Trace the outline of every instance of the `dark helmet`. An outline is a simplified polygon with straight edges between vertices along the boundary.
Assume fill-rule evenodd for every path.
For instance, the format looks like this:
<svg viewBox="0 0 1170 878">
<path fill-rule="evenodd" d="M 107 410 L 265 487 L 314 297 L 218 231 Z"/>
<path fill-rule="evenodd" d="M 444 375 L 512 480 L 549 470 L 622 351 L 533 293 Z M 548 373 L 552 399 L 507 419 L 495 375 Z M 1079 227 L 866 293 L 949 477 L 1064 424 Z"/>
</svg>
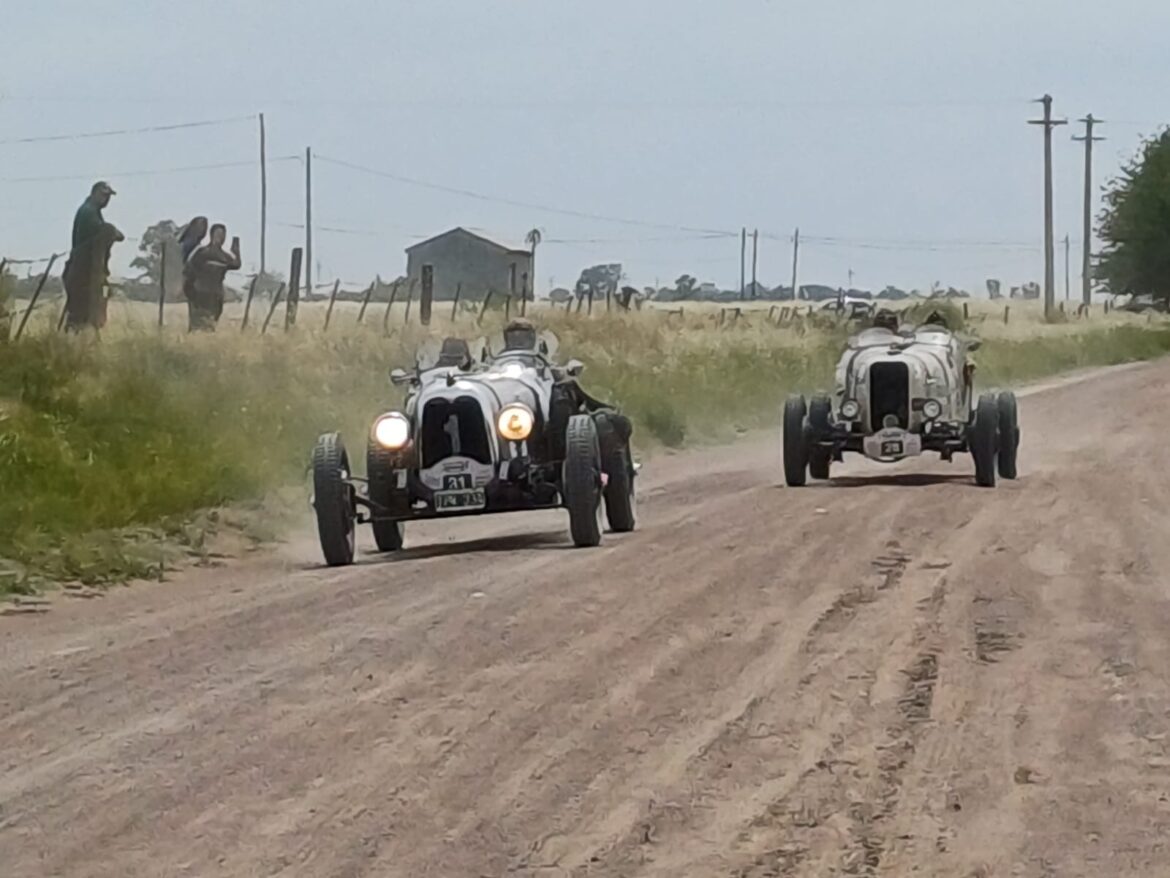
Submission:
<svg viewBox="0 0 1170 878">
<path fill-rule="evenodd" d="M 894 332 L 898 331 L 899 323 L 899 318 L 896 312 L 884 308 L 877 311 L 873 319 L 873 325 L 877 328 L 884 328 Z"/>
<path fill-rule="evenodd" d="M 523 318 L 517 318 L 510 321 L 505 327 L 503 332 L 506 350 L 535 350 L 537 345 L 537 332 L 533 322 Z"/>
</svg>

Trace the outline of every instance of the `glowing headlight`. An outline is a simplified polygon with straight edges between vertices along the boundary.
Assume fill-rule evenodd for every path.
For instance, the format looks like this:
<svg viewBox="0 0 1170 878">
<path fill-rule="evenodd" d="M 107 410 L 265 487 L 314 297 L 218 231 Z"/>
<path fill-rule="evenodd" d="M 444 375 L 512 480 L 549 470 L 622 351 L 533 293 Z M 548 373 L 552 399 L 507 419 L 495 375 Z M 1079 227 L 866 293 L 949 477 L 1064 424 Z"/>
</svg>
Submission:
<svg viewBox="0 0 1170 878">
<path fill-rule="evenodd" d="M 534 424 L 534 416 L 531 410 L 521 404 L 512 404 L 502 409 L 498 417 L 497 425 L 500 435 L 504 438 L 511 441 L 521 441 L 527 438 L 531 434 Z"/>
<path fill-rule="evenodd" d="M 848 420 L 856 419 L 860 413 L 860 404 L 855 400 L 849 399 L 842 402 L 840 406 L 840 412 L 843 419 Z"/>
<path fill-rule="evenodd" d="M 925 417 L 930 420 L 938 418 L 942 412 L 942 407 L 939 401 L 932 399 L 928 399 L 923 404 L 922 410 Z"/>
<path fill-rule="evenodd" d="M 374 424 L 373 435 L 376 442 L 383 447 L 390 450 L 398 450 L 406 446 L 410 439 L 410 424 L 408 419 L 400 413 L 392 413 L 381 416 Z"/>
</svg>

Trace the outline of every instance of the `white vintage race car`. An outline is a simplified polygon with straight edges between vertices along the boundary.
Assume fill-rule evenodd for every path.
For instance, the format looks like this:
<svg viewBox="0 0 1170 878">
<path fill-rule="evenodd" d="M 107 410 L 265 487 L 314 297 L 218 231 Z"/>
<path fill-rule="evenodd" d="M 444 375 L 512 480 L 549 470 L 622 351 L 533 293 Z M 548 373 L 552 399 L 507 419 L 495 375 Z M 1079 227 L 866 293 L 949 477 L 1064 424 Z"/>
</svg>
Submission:
<svg viewBox="0 0 1170 878">
<path fill-rule="evenodd" d="M 976 484 L 993 488 L 997 474 L 1004 479 L 1016 479 L 1019 432 L 1016 397 L 1010 392 L 984 394 L 975 403 L 973 378 L 975 369 L 967 356 L 980 342 L 961 340 L 943 325 L 928 323 L 908 331 L 874 326 L 853 337 L 837 366 L 835 395 L 792 396 L 784 407 L 783 455 L 786 484 L 803 487 L 807 477 L 829 479 L 832 461 L 842 461 L 844 451 L 858 452 L 877 462 L 892 462 L 934 451 L 949 462 L 956 452 L 973 454 Z"/>
<path fill-rule="evenodd" d="M 367 441 L 367 479 L 356 478 L 339 434 L 321 435 L 313 454 L 314 505 L 324 557 L 329 565 L 349 565 L 355 556 L 355 524 L 370 522 L 379 551 L 400 550 L 407 521 L 484 513 L 561 508 L 568 509 L 572 539 L 577 546 L 596 546 L 600 541 L 602 500 L 611 530 L 626 533 L 635 527 L 634 478 L 629 419 L 584 394 L 575 382 L 584 365 L 574 360 L 560 368 L 551 361 L 556 337 L 523 327 L 503 344 L 481 346 L 477 358 L 463 339 L 446 339 L 437 355 L 419 355 L 414 371 L 393 370 L 392 383 L 409 388 L 404 406 L 375 418 Z"/>
</svg>

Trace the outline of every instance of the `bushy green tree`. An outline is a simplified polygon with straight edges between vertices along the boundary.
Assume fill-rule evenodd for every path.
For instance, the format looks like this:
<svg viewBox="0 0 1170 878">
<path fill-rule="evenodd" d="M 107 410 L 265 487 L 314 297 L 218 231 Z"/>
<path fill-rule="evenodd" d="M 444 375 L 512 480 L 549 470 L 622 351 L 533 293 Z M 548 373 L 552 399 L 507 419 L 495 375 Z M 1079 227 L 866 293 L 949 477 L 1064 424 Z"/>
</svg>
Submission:
<svg viewBox="0 0 1170 878">
<path fill-rule="evenodd" d="M 1145 141 L 1137 154 L 1106 187 L 1103 209 L 1099 221 L 1099 234 L 1105 244 L 1094 275 L 1116 294 L 1148 295 L 1170 301 L 1170 129 Z"/>
</svg>

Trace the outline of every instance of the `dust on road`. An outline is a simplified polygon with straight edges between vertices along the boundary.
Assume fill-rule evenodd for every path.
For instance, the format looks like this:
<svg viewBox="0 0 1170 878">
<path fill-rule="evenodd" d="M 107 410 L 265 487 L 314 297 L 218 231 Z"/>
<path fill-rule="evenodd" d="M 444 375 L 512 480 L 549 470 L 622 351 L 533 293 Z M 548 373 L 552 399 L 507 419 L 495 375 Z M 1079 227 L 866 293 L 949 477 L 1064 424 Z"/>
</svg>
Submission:
<svg viewBox="0 0 1170 878">
<path fill-rule="evenodd" d="M 1049 388 L 1022 398 L 1021 480 L 990 491 L 972 487 L 970 460 L 913 462 L 890 468 L 852 461 L 831 486 L 782 489 L 778 437 L 655 460 L 645 471 L 639 532 L 607 539 L 600 550 L 569 550 L 565 522 L 555 513 L 478 519 L 408 528 L 408 552 L 341 571 L 320 569 L 311 538 L 224 569 L 189 571 L 168 584 L 119 590 L 99 602 L 58 602 L 49 615 L 0 619 L 0 856 L 4 876 L 489 876 L 1166 875 L 1164 839 L 1170 837 L 1169 654 L 1170 482 L 1164 463 L 1170 411 L 1161 403 L 1170 368 L 1165 361 Z"/>
</svg>

